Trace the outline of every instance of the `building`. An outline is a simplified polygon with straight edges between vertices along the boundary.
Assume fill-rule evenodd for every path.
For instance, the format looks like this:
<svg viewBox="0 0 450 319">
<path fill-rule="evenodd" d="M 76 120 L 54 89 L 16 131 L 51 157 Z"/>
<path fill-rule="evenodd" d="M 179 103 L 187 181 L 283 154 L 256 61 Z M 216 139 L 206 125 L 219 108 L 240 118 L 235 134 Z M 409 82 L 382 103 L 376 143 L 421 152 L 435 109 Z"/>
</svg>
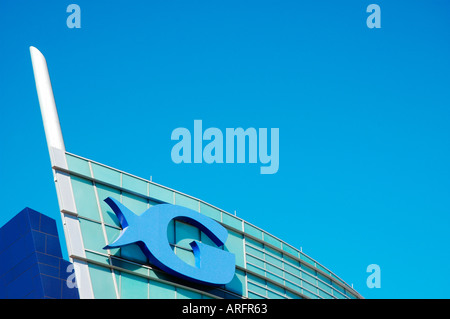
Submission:
<svg viewBox="0 0 450 319">
<path fill-rule="evenodd" d="M 43 299 L 79 299 L 78 290 L 73 284 L 70 276 L 73 272 L 73 265 L 62 258 L 62 253 L 55 220 L 52 219 L 29 208 L 25 208 L 13 218 L 0 228 L 0 299 Z"/>
<path fill-rule="evenodd" d="M 356 291 L 324 266 L 294 247 L 254 225 L 203 201 L 183 193 L 66 151 L 60 127 L 45 58 L 35 47 L 30 49 L 38 94 L 57 192 L 69 257 L 73 264 L 80 298 L 161 298 L 165 299 L 182 298 L 196 299 L 203 298 L 316 298 L 343 299 L 362 298 Z M 118 242 L 130 225 L 119 211 L 104 201 L 108 198 L 112 198 L 139 217 L 148 216 L 164 203 L 168 210 L 180 206 L 187 209 L 182 218 L 172 218 L 168 224 L 156 225 L 163 234 L 168 234 L 160 246 L 170 246 L 170 253 L 164 252 L 171 261 L 163 261 L 158 253 L 159 246 L 150 249 L 149 243 L 138 242 L 114 247 L 113 243 Z M 200 268 L 207 267 L 211 259 L 204 258 L 213 251 L 219 256 L 234 256 L 232 278 L 226 282 L 210 284 L 193 280 L 192 272 L 206 273 Z M 227 231 L 219 238 L 227 238 L 223 245 L 213 238 L 221 228 Z M 212 232 L 210 226 L 200 227 L 205 223 L 219 226 Z M 222 266 L 220 258 L 213 261 Z M 175 263 L 182 268 L 175 267 Z"/>
</svg>

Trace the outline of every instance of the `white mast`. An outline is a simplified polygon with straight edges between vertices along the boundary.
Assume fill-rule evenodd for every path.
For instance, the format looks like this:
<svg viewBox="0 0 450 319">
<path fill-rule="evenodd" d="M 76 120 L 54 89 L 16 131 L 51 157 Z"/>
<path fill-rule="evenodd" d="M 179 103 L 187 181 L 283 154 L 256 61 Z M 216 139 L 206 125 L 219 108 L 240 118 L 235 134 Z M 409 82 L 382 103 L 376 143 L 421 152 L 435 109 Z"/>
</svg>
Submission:
<svg viewBox="0 0 450 319">
<path fill-rule="evenodd" d="M 68 169 L 65 153 L 65 148 L 60 125 L 46 60 L 40 51 L 34 47 L 30 45 L 30 52 L 40 108 L 48 147 L 53 170 L 65 237 L 70 260 L 73 264 L 79 295 L 81 299 L 87 299 L 94 298 L 88 265 L 84 260 L 86 257 L 83 243 L 81 230 L 77 216 L 76 207 L 70 177 L 70 175 L 59 170 L 57 168 Z"/>
<path fill-rule="evenodd" d="M 49 151 L 51 147 L 65 151 L 65 147 L 63 139 L 58 115 L 55 102 L 47 65 L 45 58 L 39 50 L 32 46 L 30 46 L 30 51 L 36 86 L 45 133 Z"/>
</svg>

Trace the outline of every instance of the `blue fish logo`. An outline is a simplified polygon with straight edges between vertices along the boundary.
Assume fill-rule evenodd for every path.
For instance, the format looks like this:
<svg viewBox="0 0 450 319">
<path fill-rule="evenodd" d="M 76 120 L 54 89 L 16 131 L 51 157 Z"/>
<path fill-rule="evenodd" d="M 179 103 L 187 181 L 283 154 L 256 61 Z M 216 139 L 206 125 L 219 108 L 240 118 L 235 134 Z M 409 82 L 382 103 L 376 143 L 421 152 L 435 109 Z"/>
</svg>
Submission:
<svg viewBox="0 0 450 319">
<path fill-rule="evenodd" d="M 103 249 L 115 248 L 130 244 L 137 244 L 151 263 L 169 274 L 197 283 L 212 285 L 221 285 L 229 283 L 235 275 L 235 254 L 202 243 L 195 240 L 190 243 L 195 259 L 195 266 L 191 266 L 176 256 L 171 247 L 167 237 L 167 228 L 171 220 L 176 219 L 190 224 L 198 228 L 204 233 L 219 247 L 225 244 L 228 234 L 227 230 L 216 221 L 190 209 L 180 206 L 168 204 L 162 204 L 151 207 L 139 216 L 134 213 L 114 198 L 109 197 L 104 200 L 112 209 L 116 215 L 122 227 L 122 231 L 114 242 L 108 245 Z"/>
</svg>

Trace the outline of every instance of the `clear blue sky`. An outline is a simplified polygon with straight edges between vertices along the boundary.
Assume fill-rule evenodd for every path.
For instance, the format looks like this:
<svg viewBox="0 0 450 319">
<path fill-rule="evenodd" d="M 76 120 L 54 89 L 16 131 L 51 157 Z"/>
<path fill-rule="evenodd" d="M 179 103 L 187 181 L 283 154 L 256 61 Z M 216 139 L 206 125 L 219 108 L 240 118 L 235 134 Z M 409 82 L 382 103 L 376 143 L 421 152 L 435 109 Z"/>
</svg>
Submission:
<svg viewBox="0 0 450 319">
<path fill-rule="evenodd" d="M 449 298 L 450 240 L 450 2 L 445 0 L 415 1 L 331 1 L 220 1 L 216 0 L 128 1 L 26 1 L 0 0 L 0 190 L 2 202 L 0 226 L 27 205 L 60 221 L 59 212 L 29 55 L 29 45 L 37 46 L 47 59 L 67 150 L 74 153 L 145 178 L 152 176 L 154 181 L 204 200 L 243 218 L 306 252 L 351 284 L 366 298 Z M 259 175 L 259 164 L 174 164 L 171 159 L 171 132 L 178 127 L 193 129 L 193 119 L 202 119 L 204 128 L 280 128 L 280 169 L 276 175 Z M 368 29 L 366 8 L 372 2 L 381 6 L 381 29 Z M 81 7 L 81 29 L 68 29 L 66 8 L 72 2 Z M 381 289 L 368 289 L 366 267 L 377 263 L 381 268 Z"/>
</svg>

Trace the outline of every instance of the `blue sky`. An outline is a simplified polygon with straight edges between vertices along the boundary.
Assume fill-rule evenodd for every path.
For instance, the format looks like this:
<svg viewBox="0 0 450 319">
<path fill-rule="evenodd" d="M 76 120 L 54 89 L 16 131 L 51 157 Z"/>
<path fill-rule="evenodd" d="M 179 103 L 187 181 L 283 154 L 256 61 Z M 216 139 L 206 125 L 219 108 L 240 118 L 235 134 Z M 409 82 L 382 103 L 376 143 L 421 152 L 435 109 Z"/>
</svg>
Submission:
<svg viewBox="0 0 450 319">
<path fill-rule="evenodd" d="M 448 248 L 450 219 L 450 59 L 450 3 L 444 0 L 418 1 L 202 1 L 2 1 L 0 5 L 0 173 L 2 201 L 0 226 L 27 206 L 60 220 L 59 212 L 29 55 L 29 45 L 36 46 L 47 59 L 67 151 L 154 181 L 194 196 L 237 215 L 297 247 L 332 270 L 367 298 L 449 298 L 450 252 Z M 280 169 L 275 175 L 259 175 L 260 164 L 174 164 L 171 159 L 171 132 L 179 126 L 193 130 L 194 119 L 202 119 L 204 128 L 280 128 Z M 81 7 L 81 29 L 68 29 L 66 7 L 73 2 Z M 366 7 L 375 2 L 381 7 L 381 29 L 368 29 Z M 377 263 L 381 269 L 381 289 L 368 289 L 366 267 Z"/>
</svg>

